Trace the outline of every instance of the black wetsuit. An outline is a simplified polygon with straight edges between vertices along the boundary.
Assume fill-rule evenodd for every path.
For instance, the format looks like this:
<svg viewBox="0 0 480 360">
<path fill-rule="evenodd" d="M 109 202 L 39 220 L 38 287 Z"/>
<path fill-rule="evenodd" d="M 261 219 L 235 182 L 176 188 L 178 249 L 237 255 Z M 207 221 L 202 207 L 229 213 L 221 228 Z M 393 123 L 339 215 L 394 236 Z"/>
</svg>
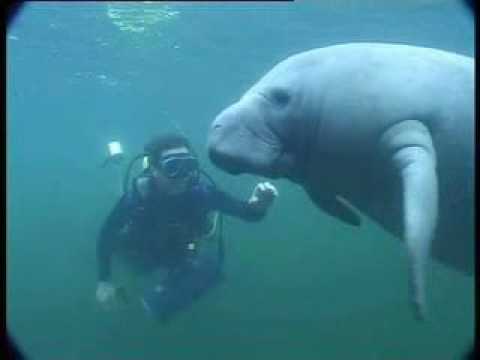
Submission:
<svg viewBox="0 0 480 360">
<path fill-rule="evenodd" d="M 258 221 L 265 215 L 265 211 L 252 206 L 245 201 L 238 200 L 213 186 L 201 181 L 194 185 L 186 192 L 179 195 L 166 195 L 156 192 L 150 180 L 146 197 L 141 195 L 136 186 L 119 200 L 107 218 L 101 229 L 97 244 L 98 281 L 109 281 L 111 277 L 111 260 L 114 253 L 124 253 L 136 254 L 136 258 L 140 260 L 140 267 L 147 271 L 162 267 L 171 272 L 168 283 L 170 297 L 169 301 L 171 309 L 178 308 L 180 303 L 190 303 L 191 299 L 212 285 L 212 268 L 220 265 L 205 261 L 195 269 L 192 260 L 192 251 L 188 249 L 188 243 L 206 231 L 205 227 L 208 214 L 214 210 L 249 221 Z M 165 303 L 167 299 L 162 299 L 162 313 L 170 311 Z M 197 276 L 204 278 L 191 278 Z"/>
</svg>

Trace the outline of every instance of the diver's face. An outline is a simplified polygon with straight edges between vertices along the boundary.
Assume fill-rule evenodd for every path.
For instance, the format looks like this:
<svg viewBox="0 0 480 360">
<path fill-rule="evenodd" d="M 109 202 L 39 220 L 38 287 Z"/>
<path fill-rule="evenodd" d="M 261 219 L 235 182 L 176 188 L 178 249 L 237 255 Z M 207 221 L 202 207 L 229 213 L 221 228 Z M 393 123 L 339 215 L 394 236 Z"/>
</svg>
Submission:
<svg viewBox="0 0 480 360">
<path fill-rule="evenodd" d="M 186 147 L 179 147 L 165 150 L 160 154 L 158 164 L 155 164 L 152 171 L 155 184 L 159 190 L 170 195 L 181 194 L 189 189 L 192 179 L 198 170 L 198 164 L 196 159 L 189 151 Z"/>
</svg>

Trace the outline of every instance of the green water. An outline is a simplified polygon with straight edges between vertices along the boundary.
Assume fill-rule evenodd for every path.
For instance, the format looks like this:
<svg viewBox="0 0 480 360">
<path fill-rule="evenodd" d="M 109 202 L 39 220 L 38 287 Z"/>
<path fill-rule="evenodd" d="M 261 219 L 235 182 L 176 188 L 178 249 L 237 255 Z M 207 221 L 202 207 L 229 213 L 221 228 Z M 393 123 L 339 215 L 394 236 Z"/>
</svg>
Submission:
<svg viewBox="0 0 480 360">
<path fill-rule="evenodd" d="M 98 230 L 118 195 L 118 175 L 112 168 L 100 169 L 109 140 L 120 140 L 129 156 L 138 153 L 152 134 L 174 130 L 184 132 L 191 140 L 207 170 L 223 188 L 241 198 L 247 198 L 259 178 L 251 176 L 232 177 L 213 167 L 205 155 L 206 130 L 216 114 L 238 97 L 277 62 L 294 53 L 311 48 L 352 41 L 385 41 L 435 47 L 472 56 L 474 51 L 474 29 L 471 14 L 458 1 L 401 1 L 346 1 L 274 3 L 170 3 L 168 11 L 161 4 L 63 3 L 28 3 L 7 34 L 7 326 L 30 359 L 360 359 L 365 360 L 456 359 L 470 346 L 474 336 L 474 280 L 435 263 L 429 267 L 429 322 L 415 322 L 407 301 L 406 255 L 400 242 L 367 220 L 360 230 L 345 226 L 316 209 L 299 187 L 285 181 L 276 181 L 280 195 L 264 222 L 251 224 L 230 218 L 224 219 L 227 250 L 226 281 L 164 327 L 146 317 L 134 295 L 128 306 L 114 313 L 103 312 L 95 302 L 96 272 L 95 246 Z M 118 270 L 116 280 L 131 283 L 132 278 Z"/>
</svg>

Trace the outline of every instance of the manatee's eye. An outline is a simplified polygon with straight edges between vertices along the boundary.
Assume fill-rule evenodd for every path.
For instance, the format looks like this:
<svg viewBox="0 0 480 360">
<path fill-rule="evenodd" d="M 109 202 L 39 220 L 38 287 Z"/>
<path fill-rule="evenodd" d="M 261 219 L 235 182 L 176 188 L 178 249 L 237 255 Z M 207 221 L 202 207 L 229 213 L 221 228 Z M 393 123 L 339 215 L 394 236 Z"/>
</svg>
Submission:
<svg viewBox="0 0 480 360">
<path fill-rule="evenodd" d="M 279 105 L 283 106 L 288 104 L 290 100 L 290 96 L 288 92 L 286 90 L 279 88 L 272 88 L 270 92 L 270 96 L 273 101 Z"/>
</svg>

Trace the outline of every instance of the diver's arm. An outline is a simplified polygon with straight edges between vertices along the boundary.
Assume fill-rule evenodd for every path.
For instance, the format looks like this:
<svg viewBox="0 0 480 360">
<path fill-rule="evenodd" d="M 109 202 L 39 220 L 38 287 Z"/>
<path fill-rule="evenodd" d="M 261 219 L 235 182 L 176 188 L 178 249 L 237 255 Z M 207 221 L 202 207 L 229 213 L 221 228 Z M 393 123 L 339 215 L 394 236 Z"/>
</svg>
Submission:
<svg viewBox="0 0 480 360">
<path fill-rule="evenodd" d="M 263 211 L 263 209 L 259 209 L 249 204 L 248 201 L 244 201 L 240 200 L 225 192 L 217 189 L 212 190 L 210 195 L 211 205 L 214 210 L 218 210 L 228 215 L 240 218 L 247 221 L 259 221 L 266 215 L 266 211 Z"/>
<path fill-rule="evenodd" d="M 212 188 L 211 193 L 211 197 L 214 208 L 226 214 L 240 218 L 247 221 L 258 221 L 264 218 L 273 199 L 277 194 L 276 189 L 273 190 L 272 200 L 265 201 L 265 196 L 259 194 L 264 194 L 265 191 L 270 191 L 270 188 L 266 189 L 264 184 L 258 184 L 255 188 L 253 193 L 248 201 L 244 201 L 237 199 L 231 195 L 218 189 Z"/>
<path fill-rule="evenodd" d="M 103 282 L 110 281 L 111 277 L 111 260 L 115 247 L 115 243 L 117 239 L 116 233 L 118 233 L 118 229 L 121 225 L 123 218 L 124 208 L 122 204 L 123 197 L 115 206 L 108 216 L 101 229 L 97 242 L 97 252 L 98 274 L 98 280 Z"/>
<path fill-rule="evenodd" d="M 132 190 L 123 195 L 112 210 L 105 221 L 101 229 L 97 242 L 98 280 L 96 292 L 96 297 L 98 302 L 107 309 L 111 308 L 117 301 L 117 287 L 111 282 L 111 262 L 113 254 L 120 245 L 121 239 L 130 234 L 130 228 L 135 217 L 137 209 L 141 208 L 141 204 L 144 194 L 135 185 Z"/>
<path fill-rule="evenodd" d="M 132 201 L 129 196 L 122 196 L 110 213 L 102 226 L 97 242 L 98 282 L 107 282 L 111 280 L 111 258 L 120 240 L 121 234 L 126 228 L 131 219 L 132 209 Z"/>
<path fill-rule="evenodd" d="M 100 231 L 97 241 L 97 263 L 98 279 L 96 293 L 96 298 L 99 303 L 105 306 L 115 298 L 115 287 L 111 282 L 111 259 L 114 251 L 116 238 L 114 234 L 115 223 L 118 223 L 120 212 L 120 205 L 122 201 L 121 199 L 109 214 Z"/>
<path fill-rule="evenodd" d="M 128 230 L 129 222 L 131 222 L 135 216 L 135 209 L 139 208 L 143 200 L 147 195 L 146 185 L 143 178 L 135 179 L 135 186 L 128 192 L 122 196 L 110 213 L 102 226 L 97 242 L 98 282 L 108 282 L 111 278 L 111 259 L 120 239 L 120 235 Z"/>
</svg>

